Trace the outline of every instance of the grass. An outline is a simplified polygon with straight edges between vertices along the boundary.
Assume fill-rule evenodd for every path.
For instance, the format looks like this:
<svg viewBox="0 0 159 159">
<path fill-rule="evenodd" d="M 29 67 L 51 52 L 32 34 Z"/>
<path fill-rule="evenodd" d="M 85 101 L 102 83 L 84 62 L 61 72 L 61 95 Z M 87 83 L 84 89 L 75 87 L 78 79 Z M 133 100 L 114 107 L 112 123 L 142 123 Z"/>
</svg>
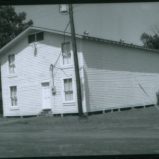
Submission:
<svg viewBox="0 0 159 159">
<path fill-rule="evenodd" d="M 149 107 L 144 109 L 135 109 L 118 112 L 109 113 L 97 115 L 92 115 L 87 118 L 89 119 L 79 119 L 78 116 L 67 116 L 62 118 L 58 117 L 44 117 L 18 118 L 0 118 L 0 157 L 24 157 L 47 156 L 68 156 L 91 155 L 109 155 L 132 154 L 159 154 L 159 110 L 154 107 Z"/>
</svg>

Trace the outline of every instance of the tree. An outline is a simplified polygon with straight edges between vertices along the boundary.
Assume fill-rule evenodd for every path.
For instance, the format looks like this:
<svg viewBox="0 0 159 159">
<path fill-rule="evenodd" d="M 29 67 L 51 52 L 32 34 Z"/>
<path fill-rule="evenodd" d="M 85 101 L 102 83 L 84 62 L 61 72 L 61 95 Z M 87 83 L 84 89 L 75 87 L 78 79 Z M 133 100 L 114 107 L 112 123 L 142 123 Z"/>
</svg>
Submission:
<svg viewBox="0 0 159 159">
<path fill-rule="evenodd" d="M 143 43 L 143 46 L 147 48 L 154 49 L 159 49 L 159 33 L 157 32 L 156 31 L 154 35 L 146 34 L 148 33 L 143 33 L 140 38 Z"/>
<path fill-rule="evenodd" d="M 34 23 L 32 22 L 34 21 L 30 20 L 28 22 L 24 21 L 26 20 L 26 13 L 24 12 L 22 12 L 18 14 L 15 11 L 14 7 L 10 6 L 0 6 L 0 48 L 2 47 L 14 38 L 20 33 L 28 27 Z"/>
</svg>

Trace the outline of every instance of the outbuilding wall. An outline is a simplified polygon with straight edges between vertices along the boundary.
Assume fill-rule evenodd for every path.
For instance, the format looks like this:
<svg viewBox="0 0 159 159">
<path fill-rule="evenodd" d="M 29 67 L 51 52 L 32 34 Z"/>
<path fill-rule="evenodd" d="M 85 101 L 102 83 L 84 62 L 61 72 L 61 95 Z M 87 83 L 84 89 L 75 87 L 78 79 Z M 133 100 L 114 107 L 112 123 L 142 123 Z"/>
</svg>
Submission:
<svg viewBox="0 0 159 159">
<path fill-rule="evenodd" d="M 83 43 L 83 48 L 85 80 L 86 87 L 87 110 L 88 112 L 108 109 L 115 108 L 130 107 L 147 105 L 151 104 L 155 104 L 157 99 L 156 96 L 156 92 L 159 91 L 159 53 L 147 51 L 144 50 L 120 46 L 99 42 L 84 40 Z"/>
</svg>

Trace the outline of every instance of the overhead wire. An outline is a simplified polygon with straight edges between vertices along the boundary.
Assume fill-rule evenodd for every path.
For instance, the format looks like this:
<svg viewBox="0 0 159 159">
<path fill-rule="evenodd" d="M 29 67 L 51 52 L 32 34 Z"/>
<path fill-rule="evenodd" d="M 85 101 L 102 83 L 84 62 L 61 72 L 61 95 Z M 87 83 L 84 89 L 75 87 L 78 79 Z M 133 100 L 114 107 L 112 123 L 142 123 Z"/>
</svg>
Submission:
<svg viewBox="0 0 159 159">
<path fill-rule="evenodd" d="M 61 50 L 54 64 L 55 67 L 57 63 L 62 53 L 62 52 Z"/>
<path fill-rule="evenodd" d="M 69 21 L 66 26 L 64 32 L 64 43 L 65 41 L 65 34 L 69 25 L 70 25 L 70 21 Z"/>
<path fill-rule="evenodd" d="M 65 34 L 70 23 L 70 21 L 69 21 L 66 26 L 63 32 L 64 36 L 63 42 L 64 41 L 65 43 Z M 55 61 L 54 65 L 55 67 L 62 53 L 62 51 L 60 51 L 59 56 L 57 58 L 56 63 Z"/>
<path fill-rule="evenodd" d="M 60 68 L 55 66 L 55 68 L 59 69 L 60 70 L 68 77 L 69 75 L 65 73 L 66 72 L 62 69 L 64 68 Z"/>
<path fill-rule="evenodd" d="M 67 76 L 68 76 L 62 68 L 56 67 L 57 64 L 59 60 L 62 53 L 62 50 L 61 50 L 54 64 L 50 64 L 50 69 L 53 82 L 52 80 L 53 84 L 54 87 L 54 81 L 55 77 L 54 72 L 54 68 L 56 68 L 60 70 Z M 70 21 L 69 20 L 63 32 L 63 41 L 65 44 L 66 35 L 65 35 L 69 25 L 70 25 Z M 37 53 L 37 45 L 36 40 L 33 45 L 34 49 L 34 55 L 38 54 Z"/>
<path fill-rule="evenodd" d="M 51 67 L 50 66 L 52 74 L 53 85 L 54 87 L 54 80 L 55 76 L 53 72 L 54 68 L 60 69 L 66 76 L 68 76 L 63 69 L 56 66 L 59 60 L 62 53 L 62 50 L 61 50 L 55 62 L 55 63 L 50 65 Z M 65 42 L 65 34 L 67 30 L 70 23 L 70 21 L 69 21 L 66 26 L 63 32 L 64 38 L 63 39 L 64 44 Z"/>
</svg>

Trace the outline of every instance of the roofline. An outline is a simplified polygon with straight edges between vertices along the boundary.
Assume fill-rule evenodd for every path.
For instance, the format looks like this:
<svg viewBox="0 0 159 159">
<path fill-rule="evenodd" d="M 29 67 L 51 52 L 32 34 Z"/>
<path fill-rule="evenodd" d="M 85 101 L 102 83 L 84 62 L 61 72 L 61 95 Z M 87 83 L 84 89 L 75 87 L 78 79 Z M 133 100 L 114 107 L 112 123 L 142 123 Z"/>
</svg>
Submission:
<svg viewBox="0 0 159 159">
<path fill-rule="evenodd" d="M 64 32 L 62 31 L 51 29 L 40 27 L 35 26 L 31 26 L 29 27 L 22 32 L 12 40 L 0 49 L 0 54 L 1 54 L 7 49 L 10 47 L 22 37 L 28 32 L 31 30 L 36 30 L 48 32 L 56 34 L 64 35 Z M 67 36 L 71 36 L 71 33 L 67 32 L 65 32 L 66 37 Z M 78 34 L 76 34 L 77 39 L 78 38 L 82 38 L 82 36 Z"/>
<path fill-rule="evenodd" d="M 8 43 L 1 48 L 0 50 L 0 54 L 10 46 L 13 44 L 15 44 L 13 43 L 20 39 L 23 35 L 27 33 L 30 27 L 28 28 L 21 33 Z"/>
<path fill-rule="evenodd" d="M 159 53 L 159 50 L 146 48 L 144 47 L 132 44 L 124 43 L 126 42 L 121 42 L 105 39 L 95 37 L 91 36 L 88 36 L 76 34 L 76 38 L 84 39 L 93 41 L 102 42 L 109 44 L 118 46 L 122 47 L 126 47 L 130 48 L 139 49 L 146 51 L 150 51 Z M 2 54 L 6 49 L 10 47 L 22 37 L 28 32 L 31 30 L 36 30 L 48 32 L 56 34 L 64 35 L 64 32 L 62 31 L 57 30 L 53 29 L 51 29 L 40 27 L 35 26 L 31 26 L 29 27 L 8 43 L 3 47 L 0 50 L 0 54 Z M 67 32 L 65 32 L 66 37 L 67 36 L 71 36 L 71 33 Z"/>
<path fill-rule="evenodd" d="M 54 29 L 52 29 L 41 27 L 33 26 L 28 28 L 42 31 L 51 32 L 52 33 L 64 35 L 65 32 L 65 35 L 70 36 L 71 36 L 71 33 L 70 32 L 66 32 Z M 76 34 L 77 39 L 78 38 L 82 38 L 82 35 L 78 34 Z"/>
<path fill-rule="evenodd" d="M 91 36 L 84 36 L 83 34 L 83 39 L 95 41 L 99 42 L 103 42 L 109 44 L 118 46 L 122 47 L 126 47 L 130 48 L 139 49 L 146 51 L 150 51 L 154 52 L 159 53 L 159 50 L 155 49 L 152 49 L 137 45 L 133 44 L 131 44 L 123 42 L 111 40 L 99 38 Z"/>
</svg>

